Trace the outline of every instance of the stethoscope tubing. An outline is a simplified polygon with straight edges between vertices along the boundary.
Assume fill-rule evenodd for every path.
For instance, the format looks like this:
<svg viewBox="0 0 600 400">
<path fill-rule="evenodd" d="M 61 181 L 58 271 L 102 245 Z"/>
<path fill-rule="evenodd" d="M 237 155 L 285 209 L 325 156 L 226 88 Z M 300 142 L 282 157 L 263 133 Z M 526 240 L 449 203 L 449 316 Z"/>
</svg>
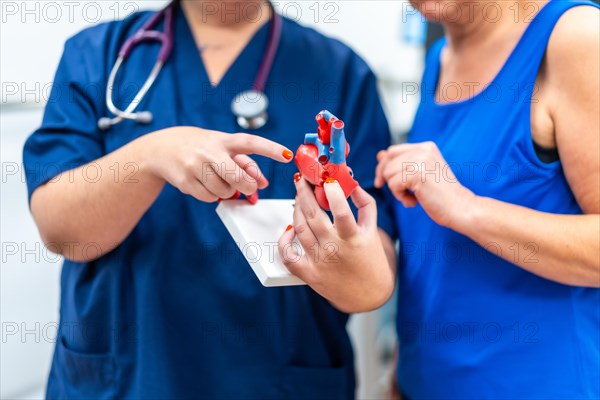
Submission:
<svg viewBox="0 0 600 400">
<path fill-rule="evenodd" d="M 142 123 L 150 123 L 153 115 L 148 111 L 142 112 L 135 112 L 137 107 L 153 85 L 170 55 L 174 44 L 174 12 L 180 0 L 174 0 L 162 10 L 154 14 L 133 36 L 126 40 L 119 51 L 117 59 L 110 72 L 106 90 L 106 103 L 108 110 L 114 115 L 113 119 L 109 117 L 101 118 L 98 122 L 98 127 L 102 130 L 107 130 L 112 126 L 126 120 L 132 120 Z M 123 110 L 114 105 L 113 94 L 117 75 L 120 69 L 137 45 L 149 41 L 156 41 L 161 43 L 161 47 L 155 63 L 150 73 L 142 86 L 127 107 Z M 263 92 L 274 61 L 281 37 L 282 25 L 282 17 L 271 8 L 273 15 L 270 26 L 267 47 L 252 88 L 267 98 Z M 161 19 L 165 19 L 165 32 L 152 30 L 157 26 Z M 266 110 L 262 114 L 262 118 L 266 117 Z"/>
<path fill-rule="evenodd" d="M 265 86 L 273 64 L 281 37 L 282 25 L 282 17 L 276 13 L 273 7 L 270 7 L 273 13 L 272 20 L 269 32 L 268 44 L 259 69 L 253 85 L 253 89 L 260 92 L 264 92 Z"/>
<path fill-rule="evenodd" d="M 124 61 L 123 57 L 119 57 L 116 62 L 110 74 L 107 86 L 106 94 L 107 106 L 110 112 L 112 113 L 122 120 L 125 119 L 129 119 L 136 120 L 137 118 L 134 112 L 137 107 L 152 86 L 159 74 L 163 65 L 162 61 L 158 60 L 153 67 L 151 72 L 143 85 L 125 110 L 121 110 L 117 107 L 115 105 L 113 101 L 113 89 L 117 73 Z"/>
</svg>

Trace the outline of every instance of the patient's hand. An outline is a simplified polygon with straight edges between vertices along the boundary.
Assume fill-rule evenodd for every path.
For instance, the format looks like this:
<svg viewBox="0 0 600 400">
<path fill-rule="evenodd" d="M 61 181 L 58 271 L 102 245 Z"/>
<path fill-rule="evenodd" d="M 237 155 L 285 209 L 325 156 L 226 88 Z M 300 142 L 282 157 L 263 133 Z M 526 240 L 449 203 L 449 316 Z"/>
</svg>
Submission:
<svg viewBox="0 0 600 400">
<path fill-rule="evenodd" d="M 333 224 L 325 212 L 319 206 L 310 185 L 302 178 L 295 183 L 298 193 L 294 214 L 293 226 L 282 235 L 279 241 L 279 251 L 284 263 L 290 272 L 302 279 L 317 292 L 330 301 L 339 309 L 345 312 L 364 312 L 381 306 L 392 294 L 394 283 L 394 272 L 388 261 L 379 234 L 377 224 L 377 210 L 375 200 L 359 186 L 353 193 L 351 199 L 358 209 L 358 221 L 356 221 L 342 189 L 336 181 L 328 181 L 323 185 L 334 219 Z M 300 256 L 292 243 L 296 235 L 306 254 Z"/>
</svg>

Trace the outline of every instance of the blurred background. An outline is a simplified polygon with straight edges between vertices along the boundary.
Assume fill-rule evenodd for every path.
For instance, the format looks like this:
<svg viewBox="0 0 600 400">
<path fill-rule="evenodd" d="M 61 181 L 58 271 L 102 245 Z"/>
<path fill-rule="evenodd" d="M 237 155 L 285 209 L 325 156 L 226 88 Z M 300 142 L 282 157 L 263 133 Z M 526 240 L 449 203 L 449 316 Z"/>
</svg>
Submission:
<svg viewBox="0 0 600 400">
<path fill-rule="evenodd" d="M 167 1 L 13 1 L 1 0 L 0 33 L 0 76 L 1 80 L 0 141 L 2 172 L 0 214 L 1 227 L 0 312 L 2 327 L 2 340 L 0 344 L 0 399 L 30 399 L 43 397 L 48 372 L 57 331 L 61 258 L 44 249 L 28 209 L 24 174 L 21 156 L 23 145 L 27 137 L 39 124 L 65 40 L 83 28 L 108 20 L 121 19 L 139 10 L 161 8 Z M 392 129 L 394 142 L 401 141 L 410 126 L 419 100 L 418 89 L 426 46 L 441 34 L 439 27 L 427 25 L 406 1 L 320 1 L 275 1 L 275 6 L 283 15 L 344 41 L 367 61 L 378 76 L 383 103 Z M 393 304 L 375 312 L 353 316 L 349 328 L 357 353 L 356 367 L 359 375 L 359 398 L 381 398 L 389 378 L 389 361 L 395 345 Z"/>
</svg>

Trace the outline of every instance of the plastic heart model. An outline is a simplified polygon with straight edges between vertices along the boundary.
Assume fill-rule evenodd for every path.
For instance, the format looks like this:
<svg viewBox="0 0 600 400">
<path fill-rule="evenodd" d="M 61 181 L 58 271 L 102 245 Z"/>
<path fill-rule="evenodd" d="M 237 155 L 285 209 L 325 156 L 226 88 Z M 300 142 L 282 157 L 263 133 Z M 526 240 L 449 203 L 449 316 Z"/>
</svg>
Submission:
<svg viewBox="0 0 600 400">
<path fill-rule="evenodd" d="M 309 133 L 305 135 L 305 143 L 299 147 L 296 153 L 295 162 L 302 176 L 315 187 L 314 192 L 319 205 L 324 209 L 329 210 L 329 205 L 322 185 L 328 180 L 334 179 L 341 185 L 347 199 L 358 186 L 358 182 L 353 179 L 353 173 L 346 163 L 346 158 L 349 153 L 350 149 L 345 137 L 344 128 L 344 123 L 328 111 L 324 110 L 317 114 L 316 119 L 318 126 L 317 133 Z"/>
</svg>

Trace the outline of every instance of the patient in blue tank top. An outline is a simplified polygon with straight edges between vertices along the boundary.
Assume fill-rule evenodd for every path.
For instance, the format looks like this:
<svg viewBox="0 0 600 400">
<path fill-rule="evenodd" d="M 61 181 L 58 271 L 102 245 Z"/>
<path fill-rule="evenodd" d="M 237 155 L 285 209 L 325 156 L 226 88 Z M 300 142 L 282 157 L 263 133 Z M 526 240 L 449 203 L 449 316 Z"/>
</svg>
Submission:
<svg viewBox="0 0 600 400">
<path fill-rule="evenodd" d="M 401 247 L 397 270 L 399 355 L 396 376 L 399 390 L 408 399 L 579 399 L 600 397 L 600 237 L 599 46 L 599 12 L 593 3 L 562 0 L 531 2 L 453 1 L 451 13 L 449 1 L 411 1 L 429 20 L 443 23 L 447 37 L 432 46 L 427 57 L 419 108 L 407 144 L 393 146 L 379 155 L 376 185 L 387 183 L 395 198 L 396 221 Z"/>
</svg>

